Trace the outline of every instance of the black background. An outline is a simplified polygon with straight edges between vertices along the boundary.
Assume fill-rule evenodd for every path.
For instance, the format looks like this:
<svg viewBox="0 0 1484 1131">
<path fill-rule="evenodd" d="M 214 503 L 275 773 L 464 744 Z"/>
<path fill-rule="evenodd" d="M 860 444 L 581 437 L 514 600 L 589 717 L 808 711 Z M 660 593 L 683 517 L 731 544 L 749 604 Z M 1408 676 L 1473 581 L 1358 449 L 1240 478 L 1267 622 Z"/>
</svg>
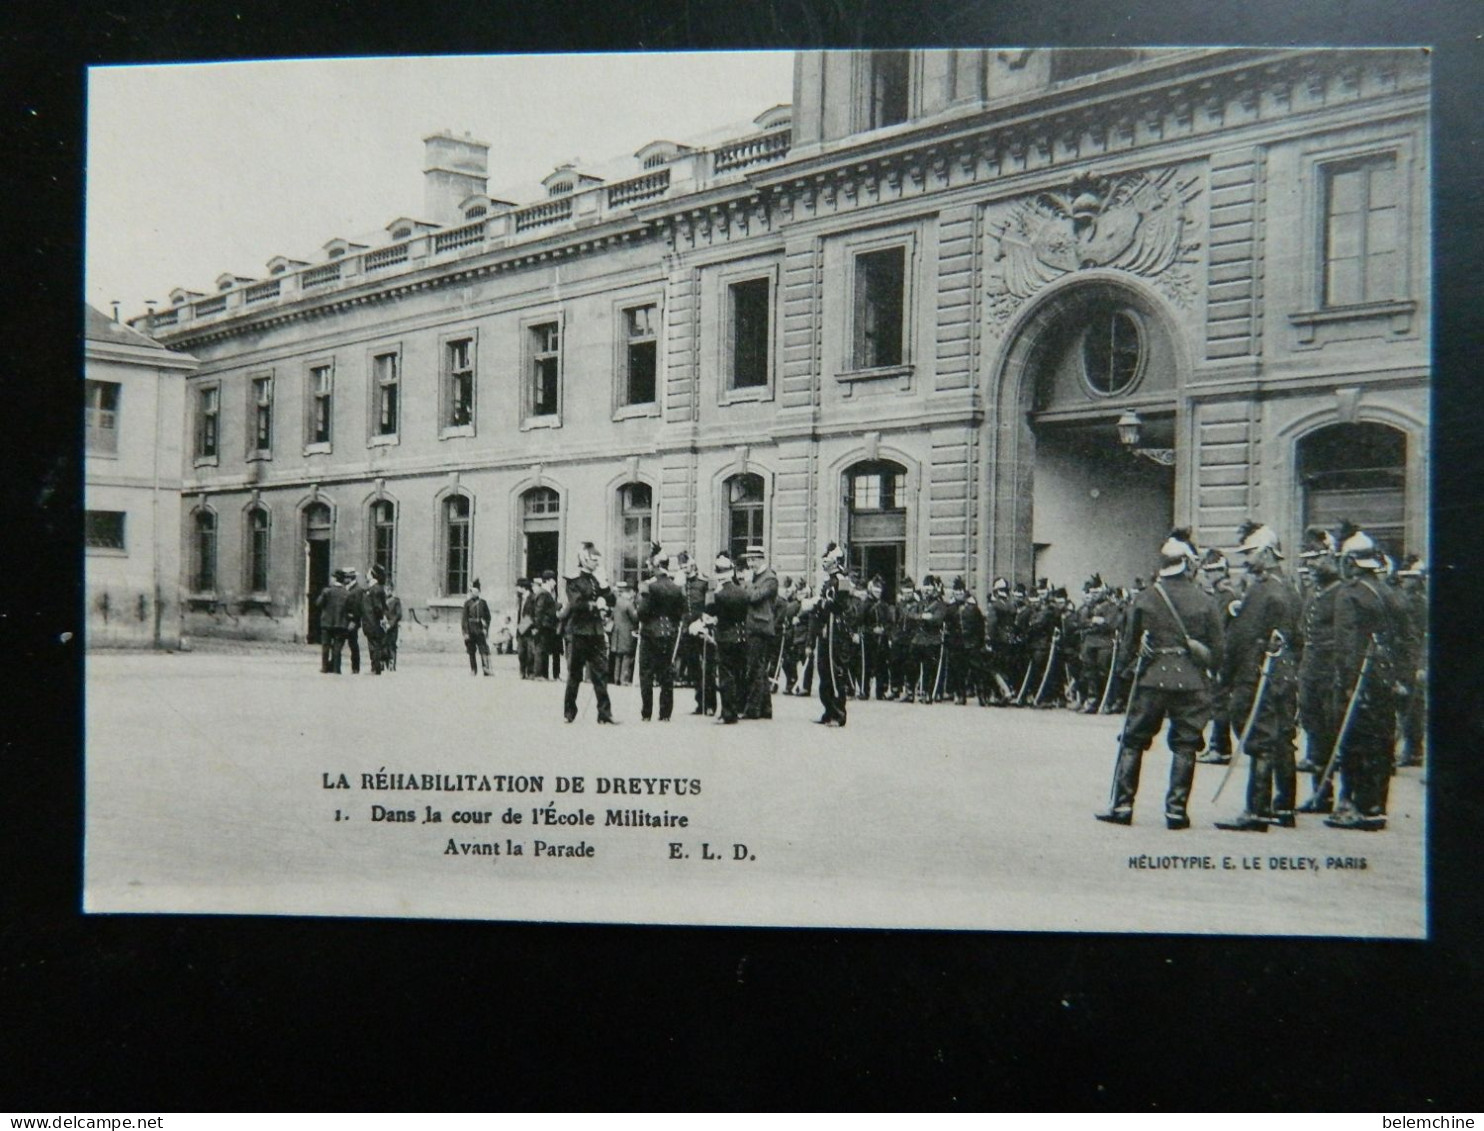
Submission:
<svg viewBox="0 0 1484 1131">
<path fill-rule="evenodd" d="M 878 1107 L 1135 1110 L 1479 1110 L 1484 917 L 1478 872 L 1481 821 L 1480 474 L 1480 207 L 1481 12 L 1478 5 L 1247 0 L 1238 4 L 870 4 L 852 0 L 624 4 L 448 3 L 432 6 L 338 3 L 18 4 L 0 22 L 4 270 L 0 372 L 4 458 L 0 646 L 5 704 L 0 776 L 0 1110 L 152 1110 Z M 1162 43 L 1429 44 L 1435 48 L 1435 353 L 1432 842 L 1429 943 L 1139 936 L 583 927 L 519 924 L 194 917 L 81 916 L 81 693 L 81 622 L 79 417 L 85 66 L 89 64 L 348 54 L 824 46 L 1143 45 Z"/>
</svg>

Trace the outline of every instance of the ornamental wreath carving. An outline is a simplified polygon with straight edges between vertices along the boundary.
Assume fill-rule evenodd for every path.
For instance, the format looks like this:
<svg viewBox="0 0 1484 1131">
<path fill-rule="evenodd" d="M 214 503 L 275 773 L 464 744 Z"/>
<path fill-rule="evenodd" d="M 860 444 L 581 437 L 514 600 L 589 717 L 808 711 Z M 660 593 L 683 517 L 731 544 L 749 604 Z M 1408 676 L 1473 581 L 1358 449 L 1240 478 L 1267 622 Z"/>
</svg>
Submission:
<svg viewBox="0 0 1484 1131">
<path fill-rule="evenodd" d="M 1086 268 L 1112 268 L 1149 278 L 1176 306 L 1189 307 L 1197 296 L 1191 266 L 1197 262 L 1201 243 L 1191 235 L 1199 229 L 1189 207 L 1201 191 L 1198 174 L 1181 180 L 1177 168 L 1108 177 L 1082 176 L 1060 190 L 1050 190 L 992 209 L 986 224 L 991 243 L 986 286 L 986 313 L 993 328 L 1002 329 L 1019 305 L 1053 280 Z"/>
</svg>

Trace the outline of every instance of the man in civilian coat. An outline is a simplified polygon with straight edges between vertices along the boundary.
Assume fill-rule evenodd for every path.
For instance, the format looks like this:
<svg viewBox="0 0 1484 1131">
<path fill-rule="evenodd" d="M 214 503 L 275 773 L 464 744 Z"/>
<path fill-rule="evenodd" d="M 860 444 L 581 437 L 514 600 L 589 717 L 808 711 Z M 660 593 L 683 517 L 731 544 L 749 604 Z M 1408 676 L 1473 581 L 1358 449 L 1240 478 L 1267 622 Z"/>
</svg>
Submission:
<svg viewBox="0 0 1484 1131">
<path fill-rule="evenodd" d="M 316 598 L 316 607 L 320 615 L 320 632 L 322 648 L 321 674 L 342 674 L 341 657 L 345 641 L 347 620 L 346 609 L 349 594 L 344 584 L 344 573 L 338 569 L 333 572 L 331 584 L 326 586 Z"/>
<path fill-rule="evenodd" d="M 743 717 L 750 719 L 770 719 L 772 715 L 770 680 L 776 659 L 775 633 L 776 605 L 779 588 L 777 574 L 768 566 L 766 551 L 761 545 L 749 545 L 745 555 L 749 575 L 747 583 L 749 609 L 747 619 L 747 698 Z"/>
</svg>

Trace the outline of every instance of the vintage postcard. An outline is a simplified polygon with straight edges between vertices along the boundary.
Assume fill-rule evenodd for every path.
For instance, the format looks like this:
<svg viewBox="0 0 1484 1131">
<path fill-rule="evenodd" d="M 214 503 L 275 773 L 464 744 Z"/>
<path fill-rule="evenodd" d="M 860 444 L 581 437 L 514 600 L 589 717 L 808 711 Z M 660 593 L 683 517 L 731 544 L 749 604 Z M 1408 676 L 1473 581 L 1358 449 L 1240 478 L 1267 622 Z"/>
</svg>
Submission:
<svg viewBox="0 0 1484 1131">
<path fill-rule="evenodd" d="M 1424 938 L 1427 934 L 1426 664 L 1431 344 L 1429 59 L 1421 49 L 1040 49 L 350 59 L 96 68 L 89 72 L 86 358 L 86 910 L 101 913 L 233 913 L 598 922 Z"/>
</svg>

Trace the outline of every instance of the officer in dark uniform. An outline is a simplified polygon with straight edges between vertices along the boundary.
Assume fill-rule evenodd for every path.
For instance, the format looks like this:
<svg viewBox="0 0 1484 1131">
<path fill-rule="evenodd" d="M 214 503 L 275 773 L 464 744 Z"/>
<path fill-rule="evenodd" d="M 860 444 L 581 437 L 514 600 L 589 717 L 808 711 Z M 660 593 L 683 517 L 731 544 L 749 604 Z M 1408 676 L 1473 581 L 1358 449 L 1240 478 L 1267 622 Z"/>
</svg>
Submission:
<svg viewBox="0 0 1484 1131">
<path fill-rule="evenodd" d="M 891 657 L 891 633 L 896 611 L 895 606 L 885 598 L 883 580 L 879 574 L 871 577 L 867 585 L 867 594 L 863 606 L 861 630 L 865 659 L 864 672 L 864 686 L 861 691 L 862 699 L 870 697 L 872 685 L 876 700 L 885 700 L 892 686 Z"/>
<path fill-rule="evenodd" d="M 1239 547 L 1249 578 L 1238 612 L 1227 627 L 1220 686 L 1229 690 L 1227 717 L 1248 728 L 1243 751 L 1250 759 L 1245 809 L 1233 819 L 1215 822 L 1218 829 L 1265 832 L 1271 823 L 1287 828 L 1295 827 L 1295 747 L 1298 686 L 1299 623 L 1302 609 L 1298 592 L 1282 574 L 1281 542 L 1269 526 L 1249 521 L 1239 530 Z M 1260 702 L 1255 698 L 1266 666 L 1267 676 Z"/>
<path fill-rule="evenodd" d="M 703 628 L 710 627 L 714 629 L 720 709 L 718 723 L 735 725 L 745 705 L 748 639 L 747 622 L 750 604 L 748 587 L 736 578 L 731 557 L 723 550 L 715 559 L 714 586 L 707 594 L 706 605 L 710 625 L 700 622 Z"/>
<path fill-rule="evenodd" d="M 1426 676 L 1427 608 L 1426 568 L 1419 557 L 1413 555 L 1398 574 L 1398 589 L 1405 606 L 1409 645 L 1409 661 L 1400 681 L 1406 692 L 1400 712 L 1401 734 L 1401 747 L 1396 764 L 1400 767 L 1421 766 L 1424 759 L 1427 681 Z"/>
<path fill-rule="evenodd" d="M 848 606 L 851 598 L 851 583 L 843 562 L 838 559 L 826 559 L 825 576 L 818 595 L 809 601 L 815 627 L 814 644 L 820 701 L 825 711 L 816 722 L 842 727 L 846 726 L 848 689 L 850 683 L 849 652 L 844 646 L 850 631 Z"/>
<path fill-rule="evenodd" d="M 1082 610 L 1080 652 L 1082 697 L 1084 713 L 1095 713 L 1102 701 L 1113 659 L 1114 641 L 1120 614 L 1114 602 L 1109 599 L 1107 589 L 1100 574 L 1094 574 L 1085 585 L 1087 598 Z"/>
<path fill-rule="evenodd" d="M 893 683 L 888 698 L 913 702 L 917 672 L 913 662 L 912 643 L 916 631 L 919 603 L 913 579 L 905 575 L 898 585 L 895 611 L 892 624 L 890 650 Z"/>
<path fill-rule="evenodd" d="M 1384 829 L 1395 738 L 1396 700 L 1393 689 L 1392 651 L 1395 631 L 1392 606 L 1382 591 L 1382 556 L 1368 534 L 1348 523 L 1341 529 L 1340 570 L 1343 580 L 1335 601 L 1335 696 L 1341 721 L 1353 701 L 1353 712 L 1339 754 L 1340 804 L 1324 824 L 1339 829 L 1370 831 Z"/>
<path fill-rule="evenodd" d="M 1027 607 L 1027 611 L 1021 624 L 1021 632 L 1028 656 L 1029 680 L 1024 682 L 1023 703 L 1039 705 L 1048 695 L 1054 695 L 1056 675 L 1054 671 L 1053 638 L 1060 625 L 1060 613 L 1056 607 L 1054 595 L 1049 588 L 1038 589 L 1035 599 Z"/>
<path fill-rule="evenodd" d="M 1220 549 L 1211 548 L 1204 554 L 1199 573 L 1199 584 L 1216 602 L 1224 617 L 1223 624 L 1230 626 L 1230 617 L 1235 616 L 1240 606 L 1240 594 L 1237 586 L 1231 577 L 1229 563 Z M 1232 756 L 1232 725 L 1229 717 L 1230 689 L 1221 683 L 1219 674 L 1213 685 L 1211 736 L 1207 749 L 1197 757 L 1201 763 L 1228 764 Z"/>
<path fill-rule="evenodd" d="M 1222 648 L 1222 626 L 1213 603 L 1189 578 L 1197 559 L 1187 530 L 1177 528 L 1160 548 L 1162 562 L 1157 583 L 1135 598 L 1117 661 L 1120 670 L 1128 670 L 1133 689 L 1115 769 L 1110 810 L 1095 815 L 1099 821 L 1130 826 L 1143 756 L 1167 717 L 1170 722 L 1168 741 L 1173 754 L 1165 805 L 1166 827 L 1172 830 L 1189 828 L 1188 803 L 1195 767 L 1195 756 L 1202 745 L 1208 699 L 1207 670 L 1219 666 Z"/>
<path fill-rule="evenodd" d="M 469 598 L 464 602 L 461 613 L 461 634 L 467 653 L 471 674 L 478 676 L 480 669 L 476 664 L 476 654 L 485 676 L 490 676 L 490 656 L 487 637 L 492 618 L 489 607 L 482 597 L 480 581 L 476 578 L 471 585 Z"/>
<path fill-rule="evenodd" d="M 921 691 L 921 703 L 930 705 L 943 694 L 942 680 L 945 643 L 945 633 L 948 605 L 942 598 L 941 580 L 929 574 L 924 576 L 920 589 L 919 600 L 912 641 L 913 673 L 915 684 Z"/>
<path fill-rule="evenodd" d="M 990 666 L 998 703 L 1005 704 L 1013 698 L 1020 674 L 1015 662 L 1014 648 L 1016 609 L 1007 579 L 1001 577 L 995 579 L 992 585 L 990 605 L 985 619 L 992 623 L 988 628 L 991 651 Z"/>
<path fill-rule="evenodd" d="M 1340 587 L 1338 547 L 1331 533 L 1315 526 L 1306 532 L 1306 542 L 1300 557 L 1311 577 L 1311 589 L 1300 620 L 1301 652 L 1298 677 L 1298 701 L 1300 722 L 1306 735 L 1306 753 L 1296 770 L 1311 773 L 1313 795 L 1298 806 L 1298 812 L 1331 813 L 1334 806 L 1332 780 L 1319 787 L 1334 748 L 1342 708 L 1335 700 L 1335 606 Z"/>
<path fill-rule="evenodd" d="M 366 636 L 372 673 L 380 676 L 387 662 L 385 645 L 387 605 L 386 591 L 384 586 L 385 570 L 380 564 L 373 564 L 369 572 L 371 583 L 362 595 L 363 615 L 362 628 Z"/>
<path fill-rule="evenodd" d="M 755 544 L 747 547 L 745 553 L 748 575 L 746 584 L 749 592 L 747 697 L 743 717 L 749 719 L 771 719 L 772 713 L 770 680 L 775 669 L 776 656 L 775 639 L 775 609 L 779 587 L 776 573 L 768 566 L 765 548 Z"/>
<path fill-rule="evenodd" d="M 670 558 L 660 553 L 652 561 L 653 577 L 640 583 L 637 610 L 641 642 L 639 677 L 641 697 L 641 719 L 648 722 L 652 716 L 654 682 L 659 681 L 659 721 L 670 721 L 673 708 L 673 658 L 687 610 L 685 594 L 669 575 Z"/>
<path fill-rule="evenodd" d="M 961 705 L 966 704 L 968 695 L 972 692 L 980 706 L 988 706 L 987 623 L 985 615 L 975 596 L 964 586 L 962 600 L 957 604 L 956 631 L 950 638 L 950 647 L 957 643 L 958 653 L 950 656 L 951 669 L 956 676 L 954 687 L 956 702 Z"/>
<path fill-rule="evenodd" d="M 686 600 L 686 630 L 680 643 L 679 662 L 682 681 L 695 689 L 695 706 L 692 713 L 698 716 L 716 711 L 716 663 L 711 651 L 714 645 L 707 634 L 688 630 L 699 623 L 705 611 L 710 582 L 700 574 L 700 563 L 681 549 L 674 560 L 684 576 L 680 584 Z"/>
<path fill-rule="evenodd" d="M 569 724 L 575 720 L 577 713 L 577 695 L 586 669 L 594 690 L 597 703 L 597 723 L 615 724 L 607 687 L 608 658 L 607 635 L 603 622 L 603 607 L 612 605 L 612 591 L 601 569 L 601 556 L 592 542 L 584 542 L 578 553 L 578 574 L 567 578 L 565 632 L 569 649 L 567 678 L 564 697 L 564 718 Z"/>
</svg>

